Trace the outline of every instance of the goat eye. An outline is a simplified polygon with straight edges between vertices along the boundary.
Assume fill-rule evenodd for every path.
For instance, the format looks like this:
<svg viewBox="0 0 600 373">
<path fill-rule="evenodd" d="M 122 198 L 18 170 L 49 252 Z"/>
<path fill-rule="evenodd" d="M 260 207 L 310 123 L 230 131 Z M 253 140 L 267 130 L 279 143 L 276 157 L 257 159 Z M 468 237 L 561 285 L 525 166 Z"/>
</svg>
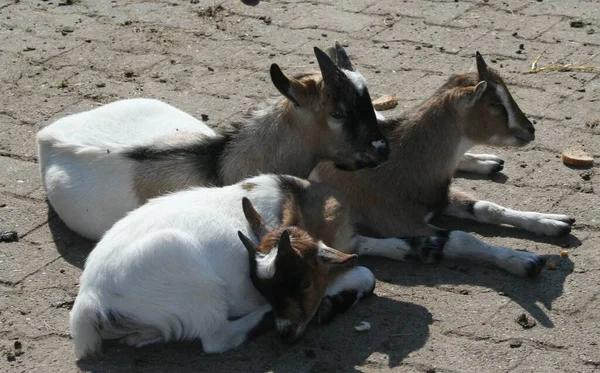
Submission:
<svg viewBox="0 0 600 373">
<path fill-rule="evenodd" d="M 343 112 L 339 111 L 335 111 L 330 113 L 331 117 L 337 120 L 339 120 L 345 118 L 345 114 Z"/>
<path fill-rule="evenodd" d="M 313 285 L 312 281 L 308 280 L 301 282 L 300 288 L 302 292 L 305 292 L 311 289 Z"/>
</svg>

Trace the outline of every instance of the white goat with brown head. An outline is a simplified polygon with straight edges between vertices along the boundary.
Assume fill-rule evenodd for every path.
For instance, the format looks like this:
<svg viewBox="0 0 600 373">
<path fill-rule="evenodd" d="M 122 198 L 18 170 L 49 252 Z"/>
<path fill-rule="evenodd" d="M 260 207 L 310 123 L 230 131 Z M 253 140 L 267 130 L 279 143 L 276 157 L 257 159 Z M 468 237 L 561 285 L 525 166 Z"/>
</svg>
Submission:
<svg viewBox="0 0 600 373">
<path fill-rule="evenodd" d="M 488 223 L 507 224 L 541 234 L 556 235 L 568 233 L 574 220 L 565 215 L 547 214 L 517 211 L 486 201 L 479 201 L 449 188 L 456 169 L 493 172 L 501 169 L 502 161 L 496 156 L 465 154 L 473 145 L 522 146 L 534 140 L 534 127 L 517 105 L 500 76 L 486 65 L 481 55 L 476 53 L 477 72 L 455 74 L 424 103 L 398 118 L 380 121 L 381 129 L 389 139 L 391 152 L 390 160 L 376 169 L 348 173 L 337 170 L 329 164 L 321 164 L 311 175 L 311 179 L 318 180 L 332 186 L 345 196 L 352 208 L 355 221 L 374 235 L 385 237 L 412 235 L 449 235 L 449 239 L 442 251 L 435 253 L 437 257 L 447 256 L 477 259 L 494 264 L 514 274 L 534 276 L 541 271 L 544 261 L 539 255 L 488 245 L 463 232 L 455 231 L 447 233 L 430 225 L 429 220 L 439 214 L 457 216 Z M 410 254 L 370 248 L 370 254 L 402 259 Z M 336 51 L 330 50 L 332 56 Z"/>
<path fill-rule="evenodd" d="M 320 69 L 319 73 L 305 74 L 296 78 L 286 77 L 275 63 L 270 68 L 271 81 L 284 97 L 267 103 L 263 108 L 254 111 L 241 123 L 228 132 L 216 134 L 200 121 L 162 102 L 144 99 L 119 101 L 90 111 L 63 118 L 43 129 L 37 135 L 39 159 L 43 182 L 49 201 L 63 221 L 76 232 L 91 239 L 99 239 L 106 230 L 127 213 L 151 198 L 192 186 L 232 184 L 246 177 L 266 172 L 285 173 L 306 178 L 320 160 L 332 160 L 337 167 L 350 170 L 375 166 L 388 159 L 387 141 L 379 130 L 367 88 L 361 75 L 353 69 L 343 48 L 338 45 L 337 52 L 344 63 L 339 67 L 319 48 L 314 49 Z"/>
<path fill-rule="evenodd" d="M 152 343 L 200 339 L 206 352 L 222 352 L 237 346 L 256 333 L 272 309 L 279 335 L 286 341 L 293 341 L 300 337 L 314 315 L 323 324 L 373 291 L 376 282 L 373 274 L 365 267 L 342 268 L 330 274 L 330 268 L 352 266 L 356 261 L 355 252 L 364 251 L 364 247 L 384 246 L 389 249 L 423 251 L 425 247 L 436 248 L 444 243 L 436 239 L 420 238 L 403 241 L 399 239 L 378 240 L 355 235 L 348 208 L 330 187 L 289 176 L 262 175 L 220 188 L 194 188 L 154 199 L 129 214 L 110 228 L 88 257 L 70 320 L 76 356 L 80 358 L 99 353 L 103 339 L 120 339 L 127 344 L 140 347 Z"/>
</svg>

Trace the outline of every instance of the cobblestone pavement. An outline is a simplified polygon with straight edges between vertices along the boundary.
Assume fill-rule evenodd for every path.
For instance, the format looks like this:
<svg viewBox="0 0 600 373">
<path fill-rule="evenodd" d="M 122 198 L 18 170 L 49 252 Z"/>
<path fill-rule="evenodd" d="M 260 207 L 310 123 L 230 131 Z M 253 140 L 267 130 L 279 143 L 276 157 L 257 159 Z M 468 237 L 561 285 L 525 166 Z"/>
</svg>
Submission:
<svg viewBox="0 0 600 373">
<path fill-rule="evenodd" d="M 0 243 L 0 372 L 175 372 L 186 371 L 229 372 L 265 371 L 290 372 L 392 371 L 405 372 L 588 372 L 600 370 L 600 216 L 600 174 L 598 166 L 582 171 L 562 165 L 559 154 L 568 145 L 581 144 L 600 161 L 600 5 L 597 0 L 531 1 L 303 0 L 265 1 L 252 8 L 238 1 L 116 0 L 0 0 L 0 231 L 18 231 L 19 242 Z M 69 307 L 77 293 L 77 281 L 91 244 L 70 232 L 47 206 L 38 171 L 34 136 L 38 130 L 58 118 L 122 98 L 151 97 L 162 99 L 198 117 L 206 115 L 209 126 L 225 125 L 258 102 L 277 94 L 268 77 L 268 66 L 275 61 L 288 73 L 300 73 L 315 66 L 312 46 L 327 47 L 340 40 L 369 82 L 372 95 L 393 94 L 401 103 L 388 117 L 417 104 L 441 85 L 450 73 L 470 69 L 476 49 L 505 77 L 518 104 L 537 124 L 537 141 L 523 149 L 479 149 L 498 154 L 506 160 L 505 170 L 493 179 L 458 177 L 456 183 L 480 197 L 516 208 L 568 214 L 578 218 L 570 237 L 544 238 L 513 229 L 463 223 L 462 227 L 491 243 L 544 253 L 557 267 L 535 280 L 518 279 L 495 269 L 449 261 L 435 266 L 365 259 L 378 278 L 377 293 L 328 326 L 312 326 L 303 340 L 292 347 L 279 346 L 273 332 L 224 355 L 203 355 L 200 343 L 163 345 L 137 349 L 110 344 L 105 360 L 75 363 L 68 325 Z M 545 72 L 524 75 L 539 54 L 538 68 L 555 63 L 596 66 L 594 72 Z M 526 330 L 514 320 L 523 313 L 537 324 Z M 360 334 L 352 328 L 363 320 L 371 322 L 372 330 Z M 557 255 L 566 247 L 569 258 Z"/>
</svg>

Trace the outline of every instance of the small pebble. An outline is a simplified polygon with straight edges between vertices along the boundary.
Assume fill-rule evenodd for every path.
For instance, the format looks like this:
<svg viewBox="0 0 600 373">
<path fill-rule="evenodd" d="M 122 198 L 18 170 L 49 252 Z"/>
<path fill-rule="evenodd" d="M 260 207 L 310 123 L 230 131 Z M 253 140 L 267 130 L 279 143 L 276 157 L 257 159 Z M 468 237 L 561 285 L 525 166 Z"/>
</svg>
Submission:
<svg viewBox="0 0 600 373">
<path fill-rule="evenodd" d="M 517 348 L 522 346 L 522 342 L 518 340 L 512 340 L 514 341 L 510 341 L 509 346 L 512 348 Z"/>
<path fill-rule="evenodd" d="M 366 321 L 362 321 L 360 325 L 354 326 L 354 329 L 359 332 L 362 332 L 367 331 L 371 329 L 371 325 L 370 323 Z"/>
<path fill-rule="evenodd" d="M 574 28 L 583 28 L 585 26 L 584 22 L 579 20 L 575 20 L 570 22 L 570 26 Z"/>
<path fill-rule="evenodd" d="M 560 252 L 560 256 L 563 257 L 568 257 L 568 251 L 566 250 L 561 250 Z"/>
<path fill-rule="evenodd" d="M 547 267 L 549 270 L 553 270 L 556 269 L 556 265 L 554 263 L 550 262 L 547 263 Z"/>
</svg>

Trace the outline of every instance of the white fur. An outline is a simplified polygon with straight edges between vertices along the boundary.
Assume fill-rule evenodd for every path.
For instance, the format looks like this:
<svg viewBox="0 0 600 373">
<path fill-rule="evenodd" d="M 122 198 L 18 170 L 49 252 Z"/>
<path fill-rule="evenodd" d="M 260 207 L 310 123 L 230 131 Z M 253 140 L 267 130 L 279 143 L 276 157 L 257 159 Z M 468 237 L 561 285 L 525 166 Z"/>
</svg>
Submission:
<svg viewBox="0 0 600 373">
<path fill-rule="evenodd" d="M 498 167 L 502 165 L 502 159 L 494 155 L 490 154 L 483 154 L 465 153 L 461 159 L 457 169 L 464 172 L 469 172 L 478 174 L 487 175 L 491 173 Z"/>
<path fill-rule="evenodd" d="M 371 292 L 375 285 L 375 276 L 367 267 L 358 266 L 339 274 L 329 285 L 325 293 L 326 296 L 331 296 L 346 290 L 357 290 L 357 301 Z"/>
<path fill-rule="evenodd" d="M 266 255 L 258 253 L 256 258 L 257 268 L 257 276 L 262 279 L 270 279 L 274 277 L 276 268 L 276 261 L 278 250 L 278 248 L 274 248 Z"/>
<path fill-rule="evenodd" d="M 351 71 L 342 69 L 342 70 L 353 84 L 356 88 L 358 92 L 362 94 L 366 86 L 366 80 L 362 74 L 357 71 Z"/>
<path fill-rule="evenodd" d="M 247 196 L 268 224 L 277 226 L 283 196 L 274 177 L 260 176 L 250 180 L 260 186 L 247 191 L 238 184 L 222 188 L 197 188 L 154 199 L 128 215 L 113 226 L 89 255 L 80 283 L 80 290 L 71 314 L 71 325 L 77 358 L 97 352 L 101 337 L 125 337 L 131 334 L 149 334 L 148 329 L 153 330 L 152 339 L 163 341 L 201 339 L 204 347 L 213 352 L 221 352 L 241 344 L 253 323 L 244 324 L 245 328 L 233 327 L 228 318 L 250 315 L 268 304 L 250 281 L 247 254 L 237 235 L 238 230 L 253 238 L 241 206 L 242 197 Z M 115 330 L 109 335 L 104 335 L 94 327 L 99 315 L 105 315 L 110 312 L 116 313 L 139 325 L 140 330 Z M 124 340 L 139 345 L 145 342 L 134 337 Z M 261 318 L 256 315 L 250 318 L 258 323 Z"/>
<path fill-rule="evenodd" d="M 199 120 L 165 103 L 150 99 L 133 99 L 119 101 L 85 112 L 69 116 L 58 120 L 40 131 L 37 136 L 39 160 L 43 184 L 50 202 L 60 217 L 71 229 L 88 238 L 97 239 L 119 219 L 139 205 L 132 188 L 133 182 L 133 163 L 119 154 L 129 147 L 150 142 L 162 136 L 186 132 L 200 133 L 207 136 L 216 134 Z"/>
<path fill-rule="evenodd" d="M 411 251 L 411 246 L 404 240 L 397 238 L 380 239 L 361 236 L 356 236 L 357 244 L 357 249 L 356 254 L 360 256 L 380 256 L 398 260 L 404 260 Z"/>
<path fill-rule="evenodd" d="M 237 346 L 245 341 L 249 332 L 260 322 L 270 306 L 254 286 L 250 278 L 247 252 L 238 237 L 237 230 L 249 237 L 254 237 L 244 215 L 241 200 L 247 196 L 268 226 L 280 226 L 281 207 L 286 199 L 276 175 L 261 175 L 224 188 L 194 188 L 154 199 L 130 213 L 111 227 L 88 257 L 80 282 L 80 289 L 70 316 L 70 323 L 77 359 L 100 352 L 101 339 L 120 339 L 125 343 L 137 347 L 157 342 L 201 339 L 205 352 L 222 352 Z M 343 280 L 326 294 L 335 294 L 335 289 L 347 290 L 356 288 L 360 296 L 373 288 L 374 278 L 368 269 L 354 269 L 340 275 Z M 264 270 L 269 275 L 273 260 L 268 255 L 258 261 L 265 260 L 270 264 Z M 111 315 L 123 321 L 123 326 L 109 322 Z M 250 190 L 242 186 L 245 181 L 256 185 Z M 279 318 L 278 329 L 286 326 L 285 320 Z"/>
<path fill-rule="evenodd" d="M 456 147 L 452 158 L 452 162 L 451 165 L 453 169 L 457 169 L 459 166 L 463 157 L 469 149 L 473 147 L 474 143 L 470 140 L 464 137 L 462 137 Z"/>
<path fill-rule="evenodd" d="M 514 210 L 488 201 L 477 201 L 474 205 L 474 215 L 477 221 L 493 224 L 508 224 L 512 226 L 542 235 L 553 236 L 563 234 L 565 230 L 570 227 L 570 216 L 559 214 L 548 214 L 535 212 Z"/>
</svg>

